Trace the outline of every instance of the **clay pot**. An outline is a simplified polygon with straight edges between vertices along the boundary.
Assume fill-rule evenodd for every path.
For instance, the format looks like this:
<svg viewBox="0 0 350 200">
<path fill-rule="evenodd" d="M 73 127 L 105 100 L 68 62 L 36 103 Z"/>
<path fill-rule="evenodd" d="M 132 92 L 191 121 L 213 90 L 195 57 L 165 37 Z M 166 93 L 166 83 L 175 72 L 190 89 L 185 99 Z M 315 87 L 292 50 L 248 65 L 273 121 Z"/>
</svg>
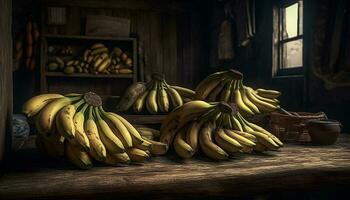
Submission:
<svg viewBox="0 0 350 200">
<path fill-rule="evenodd" d="M 335 120 L 311 120 L 307 122 L 307 128 L 312 142 L 316 144 L 325 145 L 329 145 L 335 143 L 341 131 L 341 127 L 342 127 L 341 123 Z"/>
</svg>

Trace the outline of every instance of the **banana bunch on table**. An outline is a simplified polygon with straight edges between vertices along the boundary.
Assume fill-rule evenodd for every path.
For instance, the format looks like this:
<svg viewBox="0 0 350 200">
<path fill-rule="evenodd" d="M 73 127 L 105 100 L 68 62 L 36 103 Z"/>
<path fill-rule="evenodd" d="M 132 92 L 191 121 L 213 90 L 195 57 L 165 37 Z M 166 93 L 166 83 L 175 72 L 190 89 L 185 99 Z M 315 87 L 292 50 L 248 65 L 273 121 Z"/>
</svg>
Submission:
<svg viewBox="0 0 350 200">
<path fill-rule="evenodd" d="M 220 160 L 225 160 L 239 152 L 249 153 L 253 151 L 263 152 L 269 150 L 276 150 L 284 145 L 279 139 L 269 132 L 261 127 L 249 122 L 236 110 L 231 106 L 224 102 L 209 103 L 199 100 L 195 100 L 178 107 L 169 114 L 162 123 L 160 131 L 160 142 L 166 144 L 168 148 L 173 146 L 176 153 L 182 158 L 187 159 L 193 157 L 196 153 L 201 152 L 211 159 Z"/>
<path fill-rule="evenodd" d="M 155 73 L 156 74 L 152 74 L 152 80 L 146 83 L 140 82 L 132 84 L 126 91 L 119 102 L 117 106 L 117 110 L 121 112 L 128 111 L 131 107 L 135 113 L 141 113 L 143 112 L 153 114 L 167 113 L 173 109 L 179 106 L 183 105 L 184 102 L 190 101 L 194 98 L 195 92 L 187 88 L 176 86 L 169 85 L 165 80 L 163 75 Z"/>
<path fill-rule="evenodd" d="M 209 102 L 222 101 L 230 103 L 232 102 L 236 104 L 241 113 L 245 116 L 249 116 L 262 113 L 271 112 L 280 109 L 278 97 L 282 94 L 279 91 L 262 89 L 257 89 L 255 90 L 243 84 L 243 76 L 240 72 L 233 70 L 228 70 L 211 74 L 198 85 L 196 89 L 196 99 L 205 101 Z"/>
<path fill-rule="evenodd" d="M 137 129 L 126 120 L 120 116 L 114 113 L 105 111 L 102 107 L 101 98 L 93 92 L 82 94 L 70 94 L 66 95 L 54 94 L 44 94 L 33 97 L 24 104 L 23 111 L 29 118 L 33 118 L 38 134 L 36 140 L 37 148 L 43 153 L 51 157 L 56 158 L 67 156 L 73 164 L 82 169 L 87 169 L 92 167 L 93 160 L 113 165 L 129 163 L 130 161 L 137 162 L 141 162 L 147 160 L 153 152 L 157 154 L 158 149 L 164 148 L 165 145 L 148 138 L 143 138 Z"/>
<path fill-rule="evenodd" d="M 111 51 L 102 43 L 95 43 L 89 48 L 85 50 L 81 58 L 72 59 L 65 62 L 62 58 L 56 56 L 52 61 L 48 63 L 48 71 L 55 71 L 59 70 L 67 74 L 78 73 L 104 74 L 133 74 L 133 63 L 132 58 L 128 57 L 127 53 L 122 51 L 120 48 L 116 47 Z"/>
</svg>

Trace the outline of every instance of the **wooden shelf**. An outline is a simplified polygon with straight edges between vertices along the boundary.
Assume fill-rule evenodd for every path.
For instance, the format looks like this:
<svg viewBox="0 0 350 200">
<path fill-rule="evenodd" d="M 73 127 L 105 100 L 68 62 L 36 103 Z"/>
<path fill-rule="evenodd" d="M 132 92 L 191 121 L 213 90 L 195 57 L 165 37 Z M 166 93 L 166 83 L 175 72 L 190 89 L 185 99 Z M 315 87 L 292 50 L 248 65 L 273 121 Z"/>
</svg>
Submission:
<svg viewBox="0 0 350 200">
<path fill-rule="evenodd" d="M 67 39 L 74 39 L 97 40 L 103 40 L 108 41 L 112 40 L 117 41 L 131 41 L 135 40 L 135 38 L 125 37 L 113 37 L 99 36 L 95 36 L 77 35 L 61 35 L 49 34 L 45 34 L 44 37 L 49 38 L 53 38 L 58 39 L 56 38 Z"/>
<path fill-rule="evenodd" d="M 327 146 L 317 146 L 309 144 L 287 144 L 278 151 L 273 151 L 262 154 L 240 154 L 225 162 L 215 162 L 199 155 L 185 162 L 170 152 L 167 156 L 153 157 L 148 161 L 142 164 L 132 164 L 127 166 L 113 167 L 99 164 L 90 170 L 78 170 L 66 160 L 51 160 L 43 158 L 34 148 L 34 138 L 26 144 L 23 149 L 12 155 L 0 183 L 0 200 L 10 199 L 97 199 L 103 197 L 103 199 L 169 199 L 233 199 L 261 194 L 268 194 L 289 191 L 306 191 L 348 188 L 350 183 L 350 135 L 342 134 L 336 144 Z"/>
<path fill-rule="evenodd" d="M 61 72 L 47 72 L 46 71 L 45 76 L 50 77 L 69 77 L 86 78 L 128 78 L 132 79 L 133 78 L 133 74 L 89 74 L 81 73 L 65 74 Z"/>
</svg>

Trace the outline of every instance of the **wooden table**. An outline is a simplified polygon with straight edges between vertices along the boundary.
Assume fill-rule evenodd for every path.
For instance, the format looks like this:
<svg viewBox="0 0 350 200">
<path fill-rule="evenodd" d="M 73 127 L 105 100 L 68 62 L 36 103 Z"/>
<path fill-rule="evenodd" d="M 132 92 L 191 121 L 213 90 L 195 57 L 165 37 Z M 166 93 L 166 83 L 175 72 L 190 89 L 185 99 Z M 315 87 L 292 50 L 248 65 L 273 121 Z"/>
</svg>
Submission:
<svg viewBox="0 0 350 200">
<path fill-rule="evenodd" d="M 147 199 L 166 199 L 197 198 L 240 197 L 250 195 L 284 191 L 307 190 L 329 188 L 350 188 L 350 135 L 342 135 L 334 146 L 321 146 L 288 144 L 278 152 L 271 152 L 267 154 L 253 155 L 242 155 L 227 162 L 213 162 L 204 158 L 200 157 L 184 162 L 180 160 L 174 155 L 154 158 L 142 165 L 134 165 L 123 167 L 113 167 L 99 166 L 87 171 L 77 170 L 67 162 L 48 161 L 39 156 L 32 147 L 19 152 L 15 155 L 8 171 L 0 179 L 0 199 L 104 199 L 120 199 L 140 197 Z"/>
</svg>

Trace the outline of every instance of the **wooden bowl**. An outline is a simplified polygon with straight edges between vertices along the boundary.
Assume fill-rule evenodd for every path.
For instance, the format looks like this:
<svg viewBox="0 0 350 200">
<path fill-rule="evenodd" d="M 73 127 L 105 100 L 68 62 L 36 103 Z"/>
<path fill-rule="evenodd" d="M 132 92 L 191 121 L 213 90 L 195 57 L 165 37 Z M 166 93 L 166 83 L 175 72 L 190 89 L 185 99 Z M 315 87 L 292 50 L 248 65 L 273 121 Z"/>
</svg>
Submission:
<svg viewBox="0 0 350 200">
<path fill-rule="evenodd" d="M 335 143 L 341 131 L 341 127 L 342 127 L 341 123 L 335 120 L 309 120 L 306 125 L 312 142 L 316 144 L 325 145 L 329 145 Z"/>
</svg>

